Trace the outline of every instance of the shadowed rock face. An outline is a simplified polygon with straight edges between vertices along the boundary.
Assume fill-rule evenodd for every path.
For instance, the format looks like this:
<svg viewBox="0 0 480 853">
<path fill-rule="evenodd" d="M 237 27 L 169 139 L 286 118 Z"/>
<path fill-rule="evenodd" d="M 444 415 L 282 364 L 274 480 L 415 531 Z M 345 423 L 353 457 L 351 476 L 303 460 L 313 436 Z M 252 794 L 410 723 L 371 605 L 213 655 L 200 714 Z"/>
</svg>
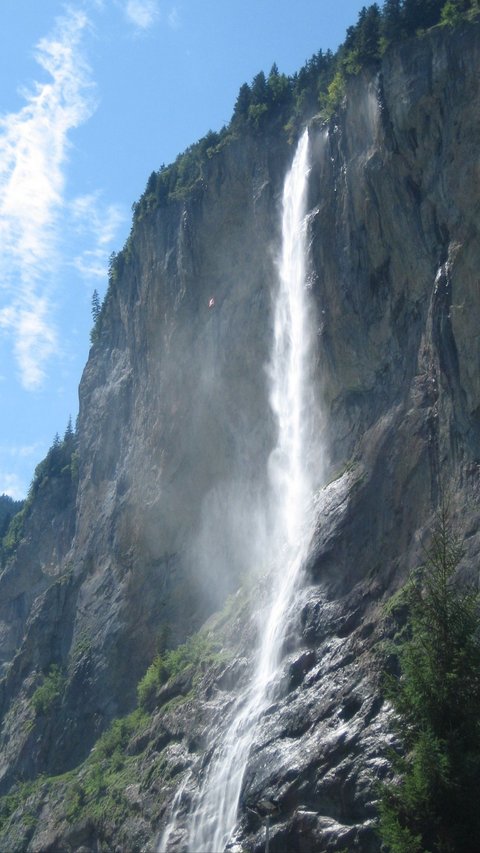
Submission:
<svg viewBox="0 0 480 853">
<path fill-rule="evenodd" d="M 464 573 L 475 577 L 479 548 L 480 420 L 479 177 L 479 27 L 471 24 L 453 32 L 439 30 L 388 52 L 377 75 L 352 79 L 344 111 L 331 127 L 311 126 L 312 166 L 310 181 L 311 280 L 319 317 L 317 387 L 322 403 L 331 482 L 324 492 L 305 585 L 298 598 L 298 621 L 286 638 L 284 672 L 276 701 L 261 725 L 244 780 L 239 838 L 245 849 L 264 850 L 264 827 L 251 811 L 263 797 L 280 803 L 271 825 L 271 851 L 377 850 L 373 783 L 388 771 L 384 756 L 388 713 L 379 696 L 374 647 L 380 637 L 381 604 L 421 558 L 421 545 L 442 489 L 448 492 L 465 546 Z M 4 790 L 15 778 L 64 771 L 83 759 L 108 721 L 134 707 L 136 683 L 153 657 L 165 628 L 172 646 L 189 636 L 238 584 L 247 567 L 245 541 L 261 541 L 254 508 L 265 493 L 267 459 L 275 438 L 269 407 L 266 369 L 271 339 L 271 300 L 279 235 L 279 198 L 292 151 L 286 143 L 268 136 L 236 141 L 211 159 L 203 186 L 185 200 L 171 203 L 138 223 L 130 260 L 113 289 L 100 341 L 92 348 L 80 388 L 80 477 L 77 491 L 59 511 L 51 494 L 38 499 L 17 558 L 0 578 L 0 632 L 5 673 L 0 695 L 4 716 L 0 770 Z M 209 727 L 222 725 L 225 707 L 245 683 L 250 667 L 252 624 L 241 613 L 224 634 L 234 660 L 205 672 L 192 699 L 154 719 L 149 734 L 152 747 L 137 770 L 142 790 L 135 819 L 126 819 L 121 834 L 125 848 L 148 848 L 168 810 L 181 774 L 207 742 Z M 120 831 L 93 825 L 66 827 L 59 802 L 43 801 L 42 826 L 31 835 L 32 849 L 68 849 L 117 841 Z M 55 713 L 29 728 L 29 697 L 52 662 L 64 668 L 67 687 Z M 160 751 L 165 749 L 165 777 L 147 777 Z M 197 778 L 194 773 L 182 807 L 185 812 Z"/>
</svg>

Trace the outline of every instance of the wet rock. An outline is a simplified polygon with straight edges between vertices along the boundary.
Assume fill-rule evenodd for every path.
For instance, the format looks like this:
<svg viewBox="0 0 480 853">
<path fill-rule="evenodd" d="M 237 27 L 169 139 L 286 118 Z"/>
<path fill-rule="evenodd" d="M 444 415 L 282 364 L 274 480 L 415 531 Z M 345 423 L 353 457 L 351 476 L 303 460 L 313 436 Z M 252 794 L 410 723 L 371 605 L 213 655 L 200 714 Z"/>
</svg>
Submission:
<svg viewBox="0 0 480 853">
<path fill-rule="evenodd" d="M 304 652 L 295 660 L 289 665 L 289 685 L 290 689 L 293 689 L 301 684 L 306 674 L 312 669 L 316 662 L 316 651 L 311 649 Z"/>
</svg>

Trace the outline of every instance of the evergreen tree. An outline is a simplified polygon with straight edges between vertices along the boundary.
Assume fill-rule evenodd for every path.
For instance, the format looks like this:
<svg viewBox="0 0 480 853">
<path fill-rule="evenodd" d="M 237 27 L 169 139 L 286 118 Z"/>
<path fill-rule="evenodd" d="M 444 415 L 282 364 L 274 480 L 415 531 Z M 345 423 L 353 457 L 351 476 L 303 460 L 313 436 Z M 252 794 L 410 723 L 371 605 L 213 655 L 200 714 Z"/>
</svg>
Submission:
<svg viewBox="0 0 480 853">
<path fill-rule="evenodd" d="M 441 23 L 453 26 L 457 25 L 468 11 L 472 9 L 478 12 L 478 3 L 472 3 L 471 0 L 447 0 L 442 8 L 441 15 Z"/>
<path fill-rule="evenodd" d="M 267 91 L 269 103 L 278 107 L 288 103 L 291 93 L 291 84 L 288 77 L 284 74 L 281 75 L 275 62 L 271 68 L 267 82 Z"/>
<path fill-rule="evenodd" d="M 91 306 L 92 318 L 95 325 L 100 315 L 101 309 L 101 305 L 99 296 L 98 292 L 95 288 L 92 295 Z"/>
<path fill-rule="evenodd" d="M 260 71 L 253 79 L 251 89 L 251 101 L 253 105 L 264 104 L 268 101 L 268 90 L 266 78 L 264 72 Z"/>
<path fill-rule="evenodd" d="M 68 443 L 72 441 L 74 437 L 74 432 L 72 424 L 72 419 L 70 415 L 69 418 L 65 432 L 64 437 L 64 443 Z"/>
<path fill-rule="evenodd" d="M 63 450 L 65 459 L 67 463 L 70 458 L 75 450 L 77 442 L 76 438 L 76 434 L 73 428 L 72 424 L 72 420 L 71 415 L 68 421 L 63 440 Z"/>
<path fill-rule="evenodd" d="M 380 40 L 380 27 L 381 19 L 379 6 L 375 3 L 366 8 L 361 9 L 357 26 L 357 50 L 358 60 L 362 66 L 379 58 L 380 54 L 379 46 Z"/>
<path fill-rule="evenodd" d="M 396 724 L 403 747 L 402 754 L 393 756 L 393 764 L 396 775 L 394 781 L 383 786 L 380 808 L 380 834 L 392 853 L 473 853 L 480 838 L 480 672 L 479 597 L 477 592 L 459 585 L 453 577 L 463 554 L 458 542 L 450 532 L 446 510 L 441 511 L 423 567 L 413 575 L 404 592 L 403 602 L 408 608 L 407 624 L 398 637 L 395 648 L 401 675 L 386 677 L 386 693 L 396 711 Z"/>
<path fill-rule="evenodd" d="M 403 28 L 402 7 L 401 0 L 385 0 L 382 11 L 382 18 L 381 29 L 383 38 L 386 40 L 387 44 L 398 41 L 402 35 Z"/>
<path fill-rule="evenodd" d="M 253 79 L 251 89 L 251 102 L 248 111 L 248 123 L 255 131 L 259 131 L 263 127 L 266 115 L 269 109 L 269 93 L 268 84 L 264 72 L 260 71 Z"/>
<path fill-rule="evenodd" d="M 250 86 L 245 82 L 240 88 L 235 105 L 233 114 L 232 123 L 239 125 L 244 124 L 247 120 L 249 107 L 252 100 Z"/>
<path fill-rule="evenodd" d="M 365 66 L 379 59 L 380 55 L 381 17 L 379 6 L 375 3 L 368 7 L 363 7 L 359 14 L 357 25 L 348 27 L 345 40 L 339 51 L 339 63 L 341 70 L 347 74 L 357 74 Z"/>
<path fill-rule="evenodd" d="M 13 516 L 22 509 L 23 501 L 16 501 L 6 494 L 2 494 L 0 497 L 0 543 L 7 530 Z M 1 550 L 1 543 L 0 545 L 0 552 Z"/>
<path fill-rule="evenodd" d="M 406 29 L 409 34 L 414 33 L 416 30 L 429 28 L 439 22 L 442 8 L 444 4 L 444 0 L 403 0 L 403 8 L 402 6 L 403 17 Z"/>
<path fill-rule="evenodd" d="M 154 171 L 152 171 L 148 179 L 145 191 L 145 195 L 153 195 L 156 193 L 157 181 L 157 173 Z"/>
</svg>

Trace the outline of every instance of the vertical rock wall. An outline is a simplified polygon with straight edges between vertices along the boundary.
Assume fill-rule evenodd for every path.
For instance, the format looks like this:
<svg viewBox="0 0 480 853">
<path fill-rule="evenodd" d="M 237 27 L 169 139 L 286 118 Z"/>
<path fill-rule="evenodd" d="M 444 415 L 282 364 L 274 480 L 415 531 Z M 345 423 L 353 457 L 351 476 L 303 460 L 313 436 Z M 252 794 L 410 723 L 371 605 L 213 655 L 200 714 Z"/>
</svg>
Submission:
<svg viewBox="0 0 480 853">
<path fill-rule="evenodd" d="M 7 665 L 0 695 L 4 715 L 1 784 L 38 771 L 57 772 L 78 763 L 110 720 L 133 707 L 136 683 L 166 636 L 172 645 L 186 638 L 236 585 L 246 569 L 243 543 L 262 539 L 255 525 L 255 502 L 262 500 L 274 426 L 269 413 L 266 370 L 271 336 L 271 301 L 279 223 L 279 200 L 285 172 L 294 151 L 285 141 L 267 136 L 236 140 L 211 159 L 203 186 L 137 222 L 129 263 L 112 289 L 101 337 L 92 349 L 80 387 L 80 478 L 76 497 L 61 512 L 45 500 L 34 507 L 26 541 L 0 581 L 3 654 Z M 310 179 L 311 279 L 319 316 L 317 386 L 323 402 L 325 439 L 330 455 L 331 496 L 319 525 L 310 571 L 313 588 L 335 602 L 335 618 L 312 596 L 304 610 L 305 643 L 318 647 L 328 632 L 360 654 L 350 634 L 377 620 L 380 596 L 399 585 L 419 553 L 419 543 L 442 489 L 450 491 L 466 544 L 466 570 L 473 572 L 479 549 L 478 520 L 480 399 L 479 358 L 479 85 L 480 40 L 476 24 L 451 32 L 444 29 L 399 46 L 386 54 L 379 73 L 352 79 L 339 120 L 329 127 L 311 126 L 314 163 Z M 57 715 L 28 731 L 28 700 L 53 661 L 65 672 L 66 689 Z M 335 694 L 337 673 L 328 681 L 326 670 L 317 677 Z M 336 634 L 343 613 L 351 628 Z"/>
</svg>

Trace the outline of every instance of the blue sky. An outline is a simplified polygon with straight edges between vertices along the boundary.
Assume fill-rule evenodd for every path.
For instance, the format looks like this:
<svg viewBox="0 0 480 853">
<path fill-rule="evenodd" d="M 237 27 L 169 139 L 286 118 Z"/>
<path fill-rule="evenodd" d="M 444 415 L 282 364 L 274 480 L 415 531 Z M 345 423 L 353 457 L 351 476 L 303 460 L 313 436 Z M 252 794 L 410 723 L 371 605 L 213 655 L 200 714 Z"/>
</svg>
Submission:
<svg viewBox="0 0 480 853">
<path fill-rule="evenodd" d="M 132 203 L 142 194 L 150 171 L 168 163 L 210 129 L 217 130 L 229 121 L 240 85 L 276 62 L 283 73 L 292 74 L 318 49 L 336 48 L 364 3 L 351 0 L 221 0 L 125 0 L 1 0 L 0 9 L 0 490 L 18 499 L 26 494 L 36 464 L 43 458 L 57 431 L 62 436 L 70 416 L 77 417 L 77 387 L 88 354 L 92 290 L 105 294 L 108 256 L 122 247 L 130 228 Z"/>
</svg>

